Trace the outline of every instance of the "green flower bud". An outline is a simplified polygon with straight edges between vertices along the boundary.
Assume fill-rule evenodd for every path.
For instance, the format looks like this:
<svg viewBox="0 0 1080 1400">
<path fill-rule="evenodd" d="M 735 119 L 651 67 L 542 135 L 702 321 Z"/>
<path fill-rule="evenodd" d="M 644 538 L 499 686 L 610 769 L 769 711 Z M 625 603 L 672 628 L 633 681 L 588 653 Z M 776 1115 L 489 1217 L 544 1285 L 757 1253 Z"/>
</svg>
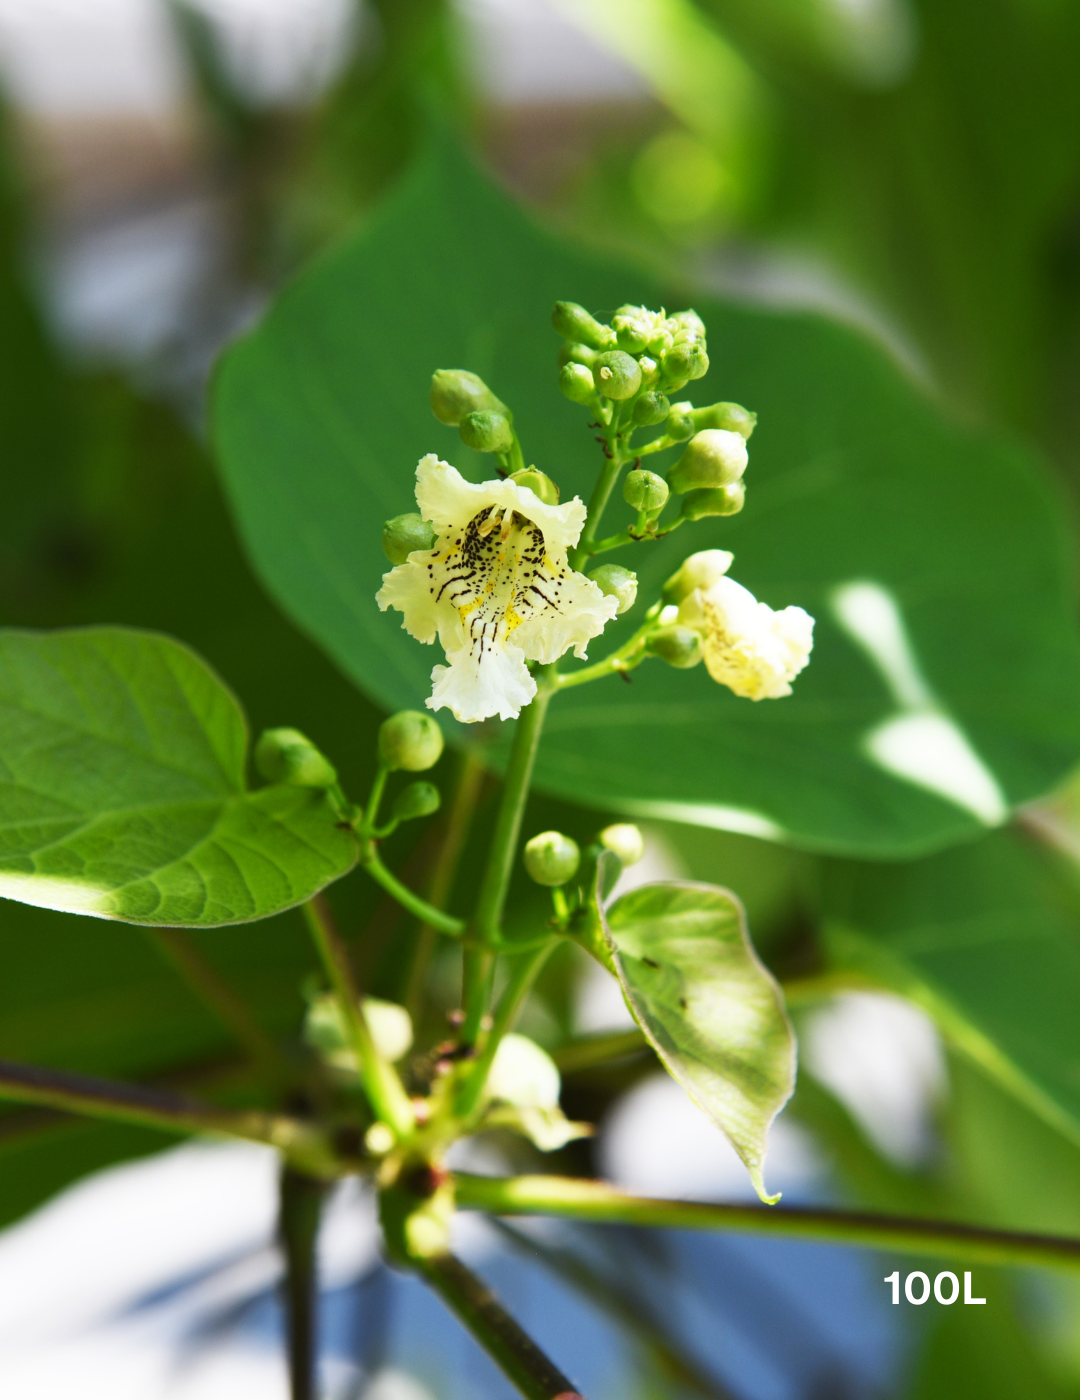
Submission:
<svg viewBox="0 0 1080 1400">
<path fill-rule="evenodd" d="M 668 474 L 667 480 L 672 490 L 681 494 L 694 489 L 722 487 L 739 480 L 745 471 L 748 459 L 745 441 L 740 434 L 720 429 L 707 429 L 698 433 L 692 438 L 683 455 Z"/>
<path fill-rule="evenodd" d="M 591 370 L 581 363 L 570 362 L 563 365 L 559 378 L 559 390 L 573 402 L 584 405 L 591 405 L 595 400 L 596 392 Z"/>
<path fill-rule="evenodd" d="M 558 505 L 560 496 L 559 488 L 553 480 L 535 467 L 530 467 L 511 474 L 509 479 L 518 485 L 531 489 L 540 501 L 548 505 Z"/>
<path fill-rule="evenodd" d="M 695 411 L 691 402 L 685 401 L 673 405 L 665 423 L 665 433 L 674 442 L 689 440 L 697 430 L 694 423 L 693 415 Z"/>
<path fill-rule="evenodd" d="M 431 407 L 437 419 L 446 425 L 457 427 L 465 416 L 475 411 L 494 410 L 509 414 L 508 410 L 477 375 L 463 369 L 437 370 L 432 378 L 430 393 Z"/>
<path fill-rule="evenodd" d="M 620 401 L 631 398 L 637 393 L 641 383 L 641 370 L 636 360 L 624 351 L 614 350 L 598 356 L 593 368 L 593 376 L 596 389 L 608 399 Z"/>
<path fill-rule="evenodd" d="M 712 516 L 724 516 L 740 513 L 745 503 L 745 484 L 740 481 L 717 488 L 695 490 L 685 495 L 682 501 L 680 515 L 691 521 Z"/>
<path fill-rule="evenodd" d="M 385 522 L 382 531 L 382 546 L 385 554 L 391 564 L 398 565 L 406 562 L 410 553 L 420 550 L 429 550 L 433 548 L 437 538 L 433 527 L 417 513 L 407 513 L 395 517 Z"/>
<path fill-rule="evenodd" d="M 641 355 L 637 357 L 642 376 L 642 388 L 651 388 L 659 376 L 660 366 L 657 360 L 648 355 Z"/>
<path fill-rule="evenodd" d="M 648 392 L 638 399 L 633 408 L 632 420 L 636 426 L 650 426 L 660 423 L 668 417 L 670 410 L 669 400 L 663 394 L 656 392 Z"/>
<path fill-rule="evenodd" d="M 598 352 L 583 344 L 576 342 L 569 341 L 564 343 L 559 356 L 560 366 L 569 363 L 579 363 L 591 369 L 598 357 Z"/>
<path fill-rule="evenodd" d="M 688 309 L 674 314 L 670 319 L 677 323 L 682 333 L 692 341 L 699 341 L 703 346 L 706 338 L 706 328 L 704 323 L 694 310 Z"/>
<path fill-rule="evenodd" d="M 651 335 L 647 347 L 650 353 L 661 358 L 672 346 L 674 341 L 673 332 L 664 325 L 659 325 Z"/>
<path fill-rule="evenodd" d="M 635 510 L 651 513 L 661 510 L 668 500 L 670 492 L 667 483 L 658 474 L 642 469 L 636 469 L 627 474 L 623 484 L 623 498 Z"/>
<path fill-rule="evenodd" d="M 555 305 L 552 316 L 552 324 L 557 332 L 570 340 L 580 342 L 597 350 L 605 350 L 613 347 L 616 342 L 615 331 L 598 321 L 582 307 L 576 303 L 559 301 Z"/>
<path fill-rule="evenodd" d="M 665 380 L 676 386 L 703 377 L 709 366 L 709 360 L 705 349 L 695 342 L 679 342 L 663 354 L 661 362 L 662 370 Z"/>
<path fill-rule="evenodd" d="M 292 728 L 279 728 L 265 731 L 258 740 L 254 753 L 256 767 L 260 774 L 270 782 L 310 788 L 329 788 L 337 782 L 337 774 L 334 768 L 304 734 Z"/>
<path fill-rule="evenodd" d="M 430 715 L 417 711 L 401 711 L 383 722 L 378 732 L 378 751 L 380 762 L 390 770 L 424 771 L 432 767 L 442 754 L 444 743 L 443 735 L 436 721 Z"/>
<path fill-rule="evenodd" d="M 396 798 L 392 807 L 392 815 L 399 821 L 406 821 L 425 817 L 437 812 L 441 804 L 441 798 L 438 789 L 430 783 L 423 781 L 410 783 Z"/>
<path fill-rule="evenodd" d="M 654 329 L 652 319 L 642 307 L 624 306 L 617 311 L 612 319 L 612 326 L 615 332 L 619 349 L 632 354 L 638 354 L 645 350 Z"/>
<path fill-rule="evenodd" d="M 587 576 L 599 586 L 604 595 L 615 597 L 618 601 L 617 617 L 631 609 L 636 601 L 638 587 L 638 580 L 635 573 L 619 565 L 609 564 L 598 567 Z"/>
<path fill-rule="evenodd" d="M 632 866 L 643 858 L 645 851 L 644 840 L 638 826 L 626 823 L 617 823 L 607 827 L 599 833 L 599 841 L 605 848 L 614 852 L 624 867 Z"/>
<path fill-rule="evenodd" d="M 497 410 L 477 410 L 466 415 L 461 421 L 459 428 L 460 435 L 465 445 L 481 452 L 504 454 L 513 446 L 514 434 L 509 418 Z"/>
<path fill-rule="evenodd" d="M 529 875 L 538 884 L 554 887 L 563 885 L 575 875 L 580 863 L 580 852 L 576 843 L 570 838 L 556 831 L 548 831 L 532 838 L 524 847 L 524 862 Z"/>
<path fill-rule="evenodd" d="M 678 571 L 665 582 L 662 596 L 665 604 L 678 604 L 697 589 L 706 591 L 729 570 L 734 557 L 728 550 L 711 549 L 694 553 L 687 557 Z"/>
<path fill-rule="evenodd" d="M 692 417 L 695 430 L 710 429 L 721 429 L 739 433 L 745 440 L 750 437 L 756 425 L 757 415 L 734 403 L 722 402 L 710 406 L 693 410 Z"/>
<path fill-rule="evenodd" d="M 648 651 L 672 666 L 681 669 L 691 668 L 699 663 L 703 658 L 703 654 L 700 635 L 690 628 L 673 625 L 659 629 L 650 635 L 646 644 Z"/>
</svg>

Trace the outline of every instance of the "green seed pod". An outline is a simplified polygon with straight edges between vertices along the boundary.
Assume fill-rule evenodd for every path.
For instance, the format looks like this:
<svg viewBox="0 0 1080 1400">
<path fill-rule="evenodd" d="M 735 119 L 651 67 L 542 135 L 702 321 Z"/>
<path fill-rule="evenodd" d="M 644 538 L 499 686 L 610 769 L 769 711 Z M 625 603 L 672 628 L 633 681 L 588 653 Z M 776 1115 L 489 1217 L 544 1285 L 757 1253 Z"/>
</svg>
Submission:
<svg viewBox="0 0 1080 1400">
<path fill-rule="evenodd" d="M 641 383 L 641 370 L 636 360 L 624 351 L 614 350 L 598 356 L 593 368 L 593 376 L 596 389 L 608 399 L 622 401 L 633 397 L 639 390 Z"/>
<path fill-rule="evenodd" d="M 633 509 L 651 514 L 662 509 L 669 497 L 669 488 L 665 480 L 655 473 L 642 469 L 635 469 L 628 474 L 623 483 L 623 498 Z"/>
<path fill-rule="evenodd" d="M 599 833 L 599 841 L 605 848 L 614 852 L 624 867 L 632 866 L 643 858 L 645 851 L 645 842 L 638 827 L 628 823 L 616 823 L 607 827 Z"/>
<path fill-rule="evenodd" d="M 632 420 L 636 426 L 652 426 L 665 420 L 670 412 L 670 404 L 666 396 L 657 392 L 648 392 L 638 399 L 633 408 Z"/>
<path fill-rule="evenodd" d="M 579 363 L 591 369 L 598 357 L 598 352 L 589 347 L 578 342 L 566 341 L 560 351 L 559 360 L 560 366 L 569 363 Z"/>
<path fill-rule="evenodd" d="M 648 651 L 677 669 L 689 669 L 698 664 L 703 658 L 701 639 L 697 632 L 687 627 L 673 625 L 659 629 L 650 635 L 646 644 Z"/>
<path fill-rule="evenodd" d="M 636 600 L 638 588 L 638 580 L 635 573 L 619 565 L 609 564 L 598 567 L 587 576 L 599 586 L 604 595 L 615 597 L 618 601 L 618 610 L 616 615 L 620 616 L 632 608 Z"/>
<path fill-rule="evenodd" d="M 707 590 L 730 569 L 734 556 L 727 550 L 711 549 L 694 553 L 687 557 L 678 571 L 669 578 L 664 585 L 662 597 L 665 604 L 679 604 L 696 589 Z"/>
<path fill-rule="evenodd" d="M 534 466 L 511 474 L 509 479 L 518 485 L 532 490 L 539 500 L 548 505 L 557 505 L 560 497 L 559 488 L 553 480 Z"/>
<path fill-rule="evenodd" d="M 695 430 L 710 429 L 721 429 L 739 433 L 745 440 L 750 437 L 756 425 L 757 415 L 734 403 L 722 402 L 710 406 L 693 410 L 692 417 Z"/>
<path fill-rule="evenodd" d="M 579 342 L 598 350 L 612 349 L 616 342 L 615 332 L 608 326 L 602 324 L 577 303 L 559 301 L 555 305 L 552 316 L 552 323 L 556 331 L 568 339 Z"/>
<path fill-rule="evenodd" d="M 738 513 L 744 508 L 746 490 L 744 482 L 739 481 L 717 488 L 710 488 L 691 491 L 682 498 L 680 516 L 692 521 L 712 516 L 726 516 Z"/>
<path fill-rule="evenodd" d="M 584 365 L 576 362 L 568 362 L 561 368 L 559 379 L 559 389 L 570 401 L 583 405 L 592 405 L 597 397 L 591 370 Z"/>
<path fill-rule="evenodd" d="M 692 404 L 686 400 L 673 405 L 665 423 L 665 433 L 673 442 L 688 441 L 697 430 L 694 423 L 693 415 L 695 411 Z"/>
<path fill-rule="evenodd" d="M 461 421 L 459 428 L 460 435 L 465 445 L 481 452 L 505 454 L 513 446 L 514 436 L 509 417 L 496 410 L 479 410 L 467 414 Z"/>
<path fill-rule="evenodd" d="M 528 874 L 538 884 L 553 887 L 563 885 L 575 875 L 580 863 L 580 852 L 576 843 L 570 838 L 556 831 L 548 831 L 532 838 L 524 847 L 524 861 Z"/>
<path fill-rule="evenodd" d="M 465 416 L 475 411 L 494 410 L 508 414 L 508 410 L 477 375 L 463 369 L 437 370 L 432 378 L 430 393 L 431 407 L 437 419 L 446 425 L 457 427 Z"/>
<path fill-rule="evenodd" d="M 417 711 L 401 711 L 383 722 L 378 732 L 378 752 L 381 765 L 390 770 L 425 771 L 433 766 L 442 754 L 444 743 L 443 735 L 436 721 L 430 715 Z"/>
<path fill-rule="evenodd" d="M 334 768 L 304 734 L 292 728 L 279 728 L 265 731 L 260 737 L 255 747 L 254 755 L 257 771 L 270 782 L 320 789 L 329 788 L 337 782 L 337 774 Z"/>
<path fill-rule="evenodd" d="M 420 550 L 429 550 L 434 547 L 437 537 L 433 527 L 417 513 L 407 513 L 395 517 L 385 522 L 382 531 L 382 546 L 385 554 L 391 564 L 398 565 L 406 562 L 410 553 Z"/>
<path fill-rule="evenodd" d="M 746 468 L 748 457 L 745 441 L 740 434 L 722 429 L 706 429 L 696 434 L 689 443 L 682 456 L 668 474 L 667 480 L 672 490 L 680 494 L 700 488 L 714 488 L 728 485 L 740 479 Z"/>
<path fill-rule="evenodd" d="M 434 785 L 425 781 L 419 781 L 409 784 L 396 798 L 392 807 L 392 815 L 399 821 L 406 821 L 425 817 L 437 812 L 441 804 L 440 793 Z"/>
</svg>

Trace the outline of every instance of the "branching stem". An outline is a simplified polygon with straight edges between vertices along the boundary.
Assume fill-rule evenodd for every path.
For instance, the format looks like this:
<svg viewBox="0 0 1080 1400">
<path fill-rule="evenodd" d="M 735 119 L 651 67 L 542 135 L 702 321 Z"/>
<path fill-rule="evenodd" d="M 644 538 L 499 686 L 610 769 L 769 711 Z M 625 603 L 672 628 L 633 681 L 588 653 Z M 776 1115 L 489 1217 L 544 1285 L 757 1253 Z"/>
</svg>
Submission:
<svg viewBox="0 0 1080 1400">
<path fill-rule="evenodd" d="M 512 1028 L 537 975 L 556 944 L 558 938 L 551 936 L 538 948 L 517 957 L 513 971 L 500 999 L 493 1025 L 484 1042 L 483 1048 L 462 1085 L 455 1106 L 458 1114 L 465 1123 L 473 1116 L 479 1106 L 491 1067 L 502 1039 Z"/>
<path fill-rule="evenodd" d="M 406 887 L 382 862 L 373 843 L 364 837 L 361 842 L 360 864 L 377 883 L 408 911 L 428 925 L 451 936 L 461 936 L 466 926 L 464 921 L 445 913 Z"/>
</svg>

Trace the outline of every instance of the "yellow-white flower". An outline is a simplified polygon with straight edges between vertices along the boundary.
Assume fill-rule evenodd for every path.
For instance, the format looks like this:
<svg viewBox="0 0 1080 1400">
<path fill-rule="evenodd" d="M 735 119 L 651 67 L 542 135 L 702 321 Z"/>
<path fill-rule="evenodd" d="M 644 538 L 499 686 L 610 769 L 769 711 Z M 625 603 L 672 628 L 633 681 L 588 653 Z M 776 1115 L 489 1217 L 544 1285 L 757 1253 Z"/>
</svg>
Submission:
<svg viewBox="0 0 1080 1400">
<path fill-rule="evenodd" d="M 749 590 L 724 575 L 689 593 L 679 605 L 678 622 L 701 633 L 705 664 L 714 680 L 729 687 L 735 694 L 749 699 L 780 698 L 791 694 L 791 682 L 809 662 L 813 641 L 814 620 L 802 607 L 790 606 L 778 612 L 756 599 Z"/>
<path fill-rule="evenodd" d="M 525 664 L 528 659 L 548 665 L 571 648 L 583 660 L 587 643 L 615 616 L 619 601 L 567 565 L 567 551 L 577 543 L 586 518 L 586 508 L 578 497 L 562 505 L 546 505 L 529 489 L 506 479 L 470 484 L 451 466 L 430 453 L 418 464 L 416 498 L 419 510 L 438 535 L 434 549 L 411 552 L 407 561 L 386 573 L 376 600 L 383 611 L 392 606 L 403 612 L 403 627 L 420 642 L 432 643 L 438 635 L 449 664 L 432 669 L 433 693 L 425 703 L 433 710 L 448 708 L 460 722 L 476 722 L 492 716 L 513 719 L 536 693 L 536 683 Z"/>
</svg>

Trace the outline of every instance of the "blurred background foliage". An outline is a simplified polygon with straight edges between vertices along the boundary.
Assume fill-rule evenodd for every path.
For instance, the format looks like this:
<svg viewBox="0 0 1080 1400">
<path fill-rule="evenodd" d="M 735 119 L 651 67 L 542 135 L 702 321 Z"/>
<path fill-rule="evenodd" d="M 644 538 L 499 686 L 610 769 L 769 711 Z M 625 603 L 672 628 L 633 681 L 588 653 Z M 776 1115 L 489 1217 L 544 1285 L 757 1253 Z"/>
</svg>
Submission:
<svg viewBox="0 0 1080 1400">
<path fill-rule="evenodd" d="M 701 289 L 761 303 L 821 308 L 874 336 L 952 415 L 1039 443 L 1069 494 L 1080 481 L 1080 5 L 1064 0 L 568 0 L 521 7 L 565 28 L 542 83 L 517 81 L 502 6 L 427 0 L 373 0 L 341 15 L 330 50 L 291 86 L 262 82 L 214 6 L 171 0 L 166 17 L 181 77 L 178 123 L 87 134 L 42 122 L 12 71 L 0 135 L 0 418 L 5 463 L 0 532 L 0 614 L 5 625 L 44 627 L 106 621 L 166 630 L 195 646 L 244 700 L 252 726 L 295 724 L 332 755 L 355 793 L 369 782 L 376 711 L 265 598 L 243 557 L 203 441 L 203 388 L 215 353 L 310 254 L 362 220 L 415 153 L 434 110 L 541 219 L 581 243 Z M 807 1055 L 789 1116 L 810 1132 L 827 1167 L 827 1194 L 871 1206 L 1069 1233 L 1080 1231 L 1078 799 L 1067 792 L 1004 833 L 922 861 L 887 866 L 819 858 L 730 834 L 657 823 L 650 838 L 670 869 L 734 887 L 746 901 L 758 946 L 788 986 Z M 183 986 L 144 932 L 7 904 L 0 911 L 0 1055 L 64 1067 L 190 1086 L 228 1101 L 252 1101 L 259 1093 L 224 1032 Z M 1080 1292 L 1069 1282 L 1006 1277 L 986 1282 L 987 1308 L 923 1317 L 886 1393 L 1005 1398 L 1080 1395 Z M 898 1152 L 847 1078 L 814 1050 L 833 990 L 886 987 L 922 1007 L 950 1047 L 944 1082 L 924 1089 L 926 1144 Z M 163 1146 L 157 1136 L 12 1110 L 0 1117 L 0 1219 L 10 1222 L 86 1171 Z M 203 954 L 243 991 L 273 1034 L 295 1038 L 304 1004 L 297 990 L 312 965 L 297 915 L 196 937 Z M 418 934 L 357 875 L 332 892 L 365 983 L 376 994 L 406 998 L 404 953 Z M 183 276 L 168 274 L 110 319 L 110 278 L 125 259 L 124 229 L 180 247 Z M 607 1066 L 566 1065 L 568 1114 L 596 1119 L 654 1067 L 643 1053 Z M 575 1032 L 583 963 L 569 952 L 553 960 L 527 1031 L 554 1049 Z M 601 815 L 538 796 L 526 823 L 589 838 Z M 455 994 L 453 964 L 437 952 L 431 993 L 420 1009 L 425 1038 L 436 1039 Z M 450 907 L 465 907 L 496 784 L 486 778 Z M 792 1395 L 882 1394 L 862 1382 L 804 1374 Z M 435 847 L 401 835 L 390 853 L 422 883 Z M 573 1144 L 555 1169 L 587 1168 L 589 1147 Z M 464 760 L 448 754 L 436 777 L 451 788 Z M 525 919 L 536 894 L 522 882 L 514 905 Z M 871 1043 L 854 1038 L 849 1058 L 873 1060 Z M 659 1378 L 651 1395 L 687 1393 Z"/>
</svg>

